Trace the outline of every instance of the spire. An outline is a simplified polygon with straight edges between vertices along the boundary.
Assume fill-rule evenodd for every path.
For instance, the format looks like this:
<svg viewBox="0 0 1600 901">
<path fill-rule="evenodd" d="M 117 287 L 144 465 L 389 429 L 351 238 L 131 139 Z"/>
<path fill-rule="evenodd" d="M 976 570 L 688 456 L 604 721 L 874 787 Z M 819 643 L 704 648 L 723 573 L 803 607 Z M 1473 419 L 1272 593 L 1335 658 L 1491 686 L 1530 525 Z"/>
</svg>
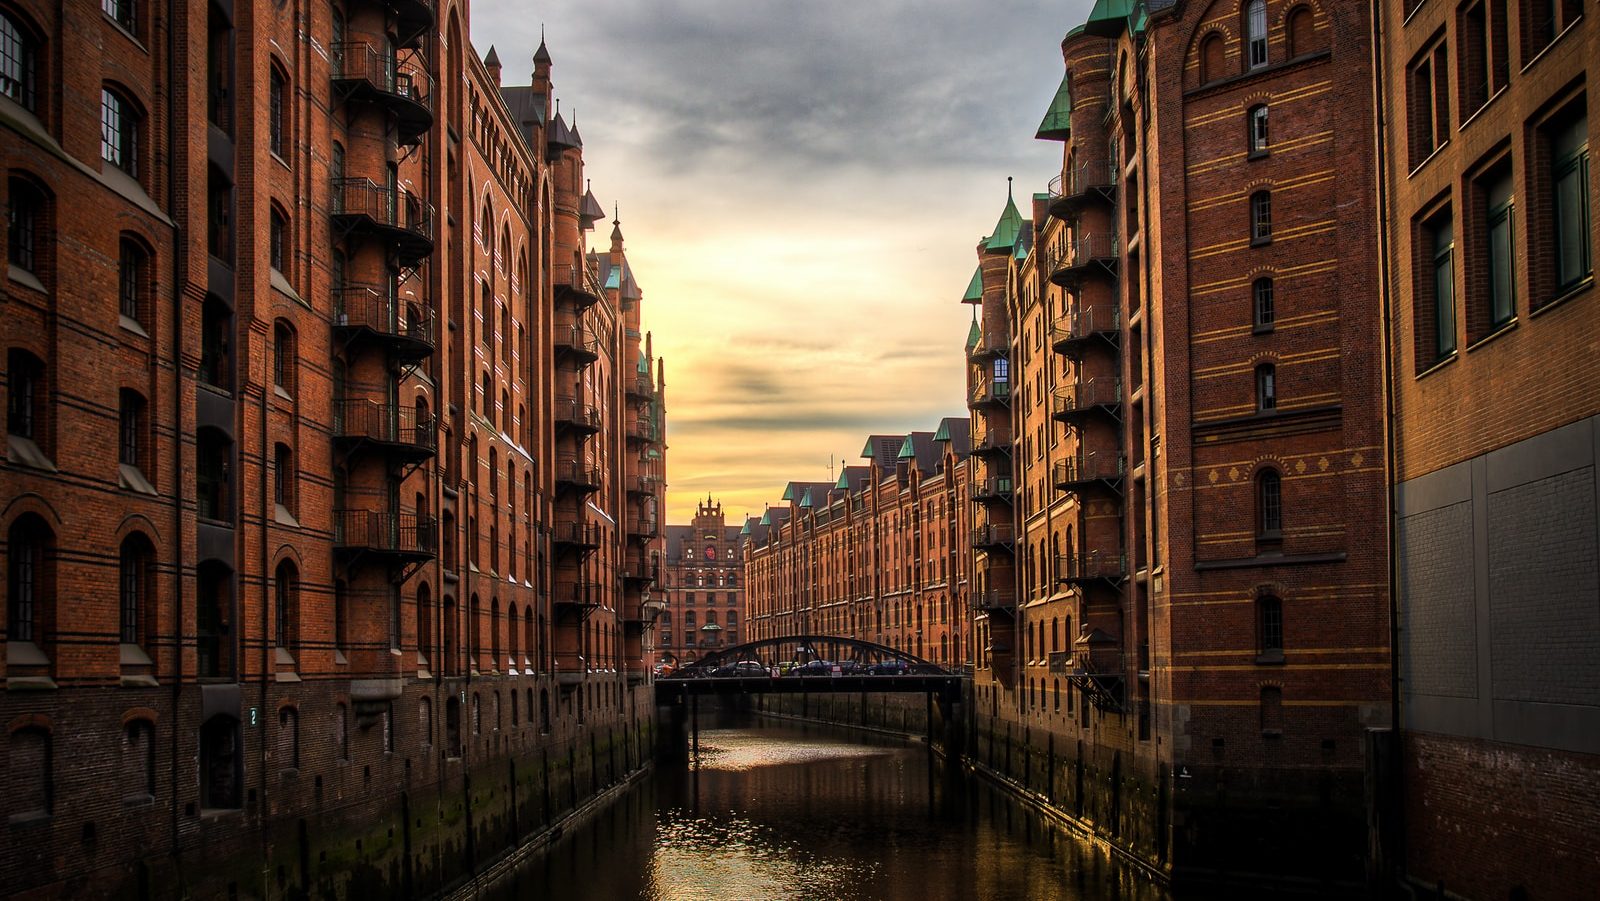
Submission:
<svg viewBox="0 0 1600 901">
<path fill-rule="evenodd" d="M 975 270 L 961 302 L 967 304 L 981 304 L 983 288 L 981 263 Z"/>
<path fill-rule="evenodd" d="M 483 61 L 488 73 L 498 87 L 501 83 L 501 73 L 502 67 L 495 46 L 491 45 Z"/>
<path fill-rule="evenodd" d="M 534 61 L 536 69 L 541 65 L 547 67 L 551 65 L 552 61 L 550 54 L 545 43 L 544 26 L 541 24 L 541 41 L 534 55 Z"/>
<path fill-rule="evenodd" d="M 614 227 L 611 234 L 612 246 L 612 251 L 615 252 L 623 250 L 623 235 L 620 228 L 620 222 L 619 205 L 614 205 L 614 216 L 613 223 Z"/>
<path fill-rule="evenodd" d="M 1013 199 L 1011 187 L 1012 178 L 1008 176 L 1008 192 L 1007 203 L 991 235 L 985 243 L 985 252 L 1011 252 L 1017 240 L 1022 221 Z"/>
</svg>

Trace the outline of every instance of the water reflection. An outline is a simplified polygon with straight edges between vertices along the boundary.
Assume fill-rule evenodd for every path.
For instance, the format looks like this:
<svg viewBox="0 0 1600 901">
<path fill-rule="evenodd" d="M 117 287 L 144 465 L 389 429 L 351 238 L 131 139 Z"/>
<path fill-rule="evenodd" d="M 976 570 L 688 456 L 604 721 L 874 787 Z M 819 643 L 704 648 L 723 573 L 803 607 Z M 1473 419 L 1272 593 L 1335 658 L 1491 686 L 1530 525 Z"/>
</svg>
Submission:
<svg viewBox="0 0 1600 901">
<path fill-rule="evenodd" d="M 796 725 L 760 725 L 753 728 L 702 730 L 699 768 L 665 765 L 603 812 L 562 838 L 548 854 L 524 867 L 499 897 L 663 901 L 821 901 L 827 899 L 1046 901 L 1111 898 L 1157 901 L 1165 897 L 1137 875 L 1026 813 L 987 786 L 936 765 L 924 747 L 822 728 Z"/>
</svg>

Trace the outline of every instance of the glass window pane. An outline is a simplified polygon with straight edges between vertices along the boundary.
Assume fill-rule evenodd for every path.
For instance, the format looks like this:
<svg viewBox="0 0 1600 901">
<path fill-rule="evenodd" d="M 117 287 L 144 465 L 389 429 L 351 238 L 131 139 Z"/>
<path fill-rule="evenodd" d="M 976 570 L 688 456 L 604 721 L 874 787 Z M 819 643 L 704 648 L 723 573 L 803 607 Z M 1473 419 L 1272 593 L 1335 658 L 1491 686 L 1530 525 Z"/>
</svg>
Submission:
<svg viewBox="0 0 1600 901">
<path fill-rule="evenodd" d="M 1514 291 L 1511 217 L 1509 208 L 1504 208 L 1491 216 L 1489 242 L 1490 311 L 1492 324 L 1499 325 L 1509 321 L 1514 313 Z"/>
<path fill-rule="evenodd" d="M 1554 188 L 1556 239 L 1556 267 L 1558 288 L 1565 288 L 1582 279 L 1589 271 L 1589 235 L 1587 226 L 1586 189 L 1586 157 L 1579 157 L 1558 170 Z"/>
</svg>

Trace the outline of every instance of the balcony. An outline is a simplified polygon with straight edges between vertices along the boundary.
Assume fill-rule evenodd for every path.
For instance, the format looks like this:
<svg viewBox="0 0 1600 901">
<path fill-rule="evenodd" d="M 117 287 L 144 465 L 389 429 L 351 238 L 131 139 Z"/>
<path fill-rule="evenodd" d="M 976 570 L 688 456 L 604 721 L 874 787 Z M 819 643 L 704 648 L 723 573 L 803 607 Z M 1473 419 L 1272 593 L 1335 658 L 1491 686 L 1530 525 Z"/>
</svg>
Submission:
<svg viewBox="0 0 1600 901">
<path fill-rule="evenodd" d="M 1047 189 L 1049 194 L 1049 214 L 1063 220 L 1069 220 L 1088 205 L 1095 203 L 1113 207 L 1116 201 L 1115 190 L 1118 179 L 1117 168 L 1108 160 L 1082 162 L 1074 168 L 1058 175 L 1050 181 Z"/>
<path fill-rule="evenodd" d="M 603 289 L 598 283 L 597 277 L 587 267 L 570 265 L 553 267 L 552 277 L 554 286 L 555 299 L 558 303 L 565 302 L 578 309 L 582 309 L 597 303 Z"/>
<path fill-rule="evenodd" d="M 1009 550 L 1014 544 L 1014 529 L 1010 523 L 991 523 L 984 525 L 975 525 L 971 532 L 971 546 L 977 550 Z"/>
<path fill-rule="evenodd" d="M 398 46 L 412 48 L 421 46 L 423 36 L 434 28 L 436 21 L 436 0 L 386 0 L 386 5 L 394 10 L 396 18 L 396 32 L 399 37 Z"/>
<path fill-rule="evenodd" d="M 971 596 L 971 607 L 977 611 L 991 613 L 1008 613 L 1014 611 L 1016 604 L 1014 588 L 1006 587 L 1004 588 L 992 588 L 974 592 Z"/>
<path fill-rule="evenodd" d="M 978 340 L 974 346 L 968 350 L 968 358 L 971 362 L 980 363 L 1007 355 L 1009 350 L 1008 336 L 1002 332 L 991 333 L 986 329 L 979 336 Z"/>
<path fill-rule="evenodd" d="M 419 463 L 433 457 L 436 452 L 437 433 L 435 417 L 426 414 L 419 416 L 416 408 L 404 405 L 386 404 L 363 399 L 348 399 L 338 403 L 334 410 L 333 436 L 336 445 L 346 452 L 347 457 L 368 450 L 379 453 L 392 462 L 404 465 Z"/>
<path fill-rule="evenodd" d="M 552 586 L 551 600 L 553 615 L 558 621 L 564 617 L 570 617 L 581 620 L 600 607 L 603 596 L 603 587 L 598 583 L 575 579 L 557 579 Z"/>
<path fill-rule="evenodd" d="M 1125 554 L 1114 552 L 1090 551 L 1085 553 L 1063 555 L 1058 558 L 1058 582 L 1079 586 L 1095 582 L 1103 582 L 1113 585 L 1120 585 L 1127 578 L 1127 558 Z"/>
<path fill-rule="evenodd" d="M 432 559 L 435 555 L 435 520 L 431 517 L 366 510 L 345 509 L 334 511 L 335 526 L 334 547 L 336 555 L 349 559 L 358 556 L 371 556 L 397 563 L 420 562 Z"/>
<path fill-rule="evenodd" d="M 1053 326 L 1051 337 L 1053 349 L 1058 353 L 1075 356 L 1088 341 L 1098 338 L 1115 347 L 1120 339 L 1120 309 L 1113 303 L 1104 303 L 1071 311 L 1064 320 L 1058 322 Z"/>
<path fill-rule="evenodd" d="M 1100 629 L 1096 628 L 1075 640 L 1076 650 L 1071 661 L 1068 678 L 1070 683 L 1081 692 L 1092 705 L 1107 712 L 1120 713 L 1126 711 L 1126 664 L 1117 640 Z"/>
<path fill-rule="evenodd" d="M 625 489 L 629 494 L 644 495 L 654 495 L 660 486 L 660 477 L 652 471 L 630 475 L 624 479 Z"/>
<path fill-rule="evenodd" d="M 559 362 L 565 359 L 574 361 L 581 366 L 585 366 L 598 360 L 600 355 L 600 340 L 589 328 L 579 324 L 557 324 L 554 329 L 553 340 L 555 358 Z"/>
<path fill-rule="evenodd" d="M 619 567 L 619 575 L 625 582 L 642 583 L 651 583 L 658 580 L 659 564 L 653 559 L 649 559 L 636 555 L 628 555 Z"/>
<path fill-rule="evenodd" d="M 371 344 L 382 346 L 396 359 L 405 362 L 417 362 L 431 355 L 436 345 L 435 322 L 432 308 L 424 303 L 407 303 L 390 297 L 376 286 L 354 285 L 334 290 L 334 333 L 348 345 Z"/>
<path fill-rule="evenodd" d="M 405 190 L 385 186 L 366 178 L 348 177 L 333 180 L 331 216 L 336 227 L 347 233 L 368 235 L 391 245 L 404 265 L 416 265 L 432 253 L 434 246 L 434 211 L 431 205 Z"/>
<path fill-rule="evenodd" d="M 602 542 L 602 534 L 599 524 L 582 518 L 566 517 L 558 517 L 552 525 L 551 534 L 552 546 L 557 549 L 572 549 L 586 553 L 599 548 Z"/>
<path fill-rule="evenodd" d="M 1013 479 L 1009 476 L 986 478 L 974 484 L 971 490 L 971 500 L 981 503 L 996 502 L 1010 502 L 1013 495 Z"/>
<path fill-rule="evenodd" d="M 1082 234 L 1067 245 L 1066 251 L 1050 272 L 1050 280 L 1055 284 L 1072 289 L 1078 288 L 1087 277 L 1115 278 L 1118 269 L 1119 235 L 1114 231 Z"/>
<path fill-rule="evenodd" d="M 641 515 L 630 518 L 628 529 L 630 535 L 647 540 L 655 538 L 660 534 L 659 519 L 654 515 Z"/>
<path fill-rule="evenodd" d="M 649 400 L 655 397 L 650 375 L 640 373 L 625 381 L 625 389 L 629 399 L 642 400 Z"/>
<path fill-rule="evenodd" d="M 421 67 L 365 42 L 344 42 L 331 46 L 332 83 L 336 96 L 344 100 L 371 103 L 382 107 L 397 117 L 396 140 L 402 146 L 418 144 L 434 122 L 431 102 L 432 80 Z"/>
<path fill-rule="evenodd" d="M 1053 469 L 1053 484 L 1058 490 L 1083 493 L 1091 490 L 1100 489 L 1120 493 L 1122 480 L 1125 474 L 1125 459 L 1121 453 L 1081 452 L 1076 455 L 1055 463 Z"/>
<path fill-rule="evenodd" d="M 554 404 L 554 423 L 557 431 L 572 431 L 584 434 L 593 434 L 599 432 L 602 424 L 600 411 L 597 406 L 583 402 L 573 397 L 556 397 Z"/>
<path fill-rule="evenodd" d="M 1008 406 L 1010 402 L 1010 387 L 1009 380 L 984 377 L 979 379 L 973 384 L 969 397 L 969 409 L 979 409 Z"/>
<path fill-rule="evenodd" d="M 1012 442 L 1010 436 L 1005 430 L 997 429 L 989 429 L 982 435 L 975 439 L 973 443 L 972 454 L 981 457 L 1009 456 L 1012 451 Z"/>
<path fill-rule="evenodd" d="M 582 494 L 592 493 L 603 485 L 603 469 L 598 465 L 582 459 L 571 457 L 557 460 L 555 467 L 555 486 L 558 494 L 568 491 L 572 491 Z"/>
<path fill-rule="evenodd" d="M 1122 400 L 1120 379 L 1115 377 L 1098 377 L 1068 384 L 1056 390 L 1052 398 L 1052 418 L 1071 424 L 1081 422 L 1089 413 L 1102 412 L 1119 419 Z"/>
<path fill-rule="evenodd" d="M 655 430 L 653 420 L 648 416 L 633 416 L 626 419 L 626 436 L 628 440 L 638 442 L 651 442 L 655 440 Z"/>
</svg>

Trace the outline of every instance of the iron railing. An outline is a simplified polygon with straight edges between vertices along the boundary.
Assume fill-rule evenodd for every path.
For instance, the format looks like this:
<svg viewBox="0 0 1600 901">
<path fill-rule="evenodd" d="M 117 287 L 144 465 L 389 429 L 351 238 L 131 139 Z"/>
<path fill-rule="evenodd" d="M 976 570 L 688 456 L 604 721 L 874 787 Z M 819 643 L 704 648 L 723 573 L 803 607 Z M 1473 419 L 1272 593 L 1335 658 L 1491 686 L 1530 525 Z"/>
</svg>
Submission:
<svg viewBox="0 0 1600 901">
<path fill-rule="evenodd" d="M 334 290 L 335 315 L 334 324 L 336 328 L 365 329 L 386 337 L 404 339 L 424 344 L 431 348 L 435 345 L 434 314 L 431 306 L 424 303 L 409 303 L 392 298 L 374 285 L 350 285 Z"/>
<path fill-rule="evenodd" d="M 437 521 L 431 516 L 352 509 L 335 510 L 335 531 L 334 542 L 336 546 L 381 552 L 417 555 L 433 555 L 435 548 L 434 533 Z"/>
<path fill-rule="evenodd" d="M 416 408 L 401 404 L 389 404 L 363 399 L 346 399 L 335 406 L 334 433 L 341 438 L 353 438 L 398 445 L 404 445 L 427 451 L 436 450 L 436 418 L 430 414 L 419 414 Z"/>
</svg>

